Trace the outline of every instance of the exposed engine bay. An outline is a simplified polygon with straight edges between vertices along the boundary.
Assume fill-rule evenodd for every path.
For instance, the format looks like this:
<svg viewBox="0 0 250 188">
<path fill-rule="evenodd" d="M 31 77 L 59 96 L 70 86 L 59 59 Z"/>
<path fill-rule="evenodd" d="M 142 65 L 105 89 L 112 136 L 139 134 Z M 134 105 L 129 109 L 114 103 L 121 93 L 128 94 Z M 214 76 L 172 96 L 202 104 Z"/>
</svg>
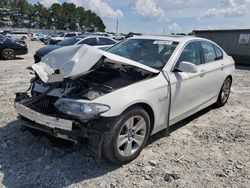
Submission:
<svg viewBox="0 0 250 188">
<path fill-rule="evenodd" d="M 48 96 L 73 98 L 89 100 L 93 100 L 107 93 L 109 93 L 117 89 L 127 86 L 131 84 L 147 78 L 151 78 L 152 74 L 134 67 L 126 65 L 119 65 L 119 67 L 112 63 L 104 63 L 100 67 L 85 75 L 75 79 L 67 79 L 60 83 L 55 83 L 58 85 L 54 89 L 47 94 Z M 31 93 L 33 97 L 33 95 L 37 95 L 42 93 L 49 89 L 53 84 L 49 84 L 43 83 L 37 76 L 32 82 L 33 85 Z"/>
<path fill-rule="evenodd" d="M 139 81 L 150 78 L 156 74 L 128 65 L 118 65 L 113 63 L 109 63 L 105 62 L 99 66 L 99 67 L 84 75 L 75 79 L 66 79 L 62 82 L 48 84 L 43 82 L 37 75 L 31 81 L 31 89 L 30 96 L 27 95 L 27 100 L 24 104 L 32 109 L 45 114 L 56 115 L 60 115 L 65 116 L 54 107 L 54 103 L 60 98 L 79 99 L 89 100 L 90 101 L 116 90 L 122 88 Z"/>
</svg>

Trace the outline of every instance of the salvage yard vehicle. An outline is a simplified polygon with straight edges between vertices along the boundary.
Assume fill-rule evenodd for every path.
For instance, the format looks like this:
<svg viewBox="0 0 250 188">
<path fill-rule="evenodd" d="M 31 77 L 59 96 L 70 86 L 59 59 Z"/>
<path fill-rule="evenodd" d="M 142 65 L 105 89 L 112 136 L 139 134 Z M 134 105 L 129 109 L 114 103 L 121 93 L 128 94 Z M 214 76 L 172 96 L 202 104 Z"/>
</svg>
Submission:
<svg viewBox="0 0 250 188">
<path fill-rule="evenodd" d="M 20 40 L 25 40 L 29 38 L 29 33 L 28 32 L 18 31 L 13 31 L 9 33 L 11 38 L 13 39 Z"/>
<path fill-rule="evenodd" d="M 36 130 L 61 138 L 78 142 L 86 138 L 91 149 L 98 157 L 103 156 L 114 163 L 125 164 L 135 159 L 146 145 L 149 136 L 165 129 L 167 133 L 170 126 L 199 111 L 213 104 L 220 107 L 226 104 L 229 96 L 232 82 L 232 75 L 235 69 L 234 60 L 223 51 L 217 44 L 205 39 L 188 36 L 171 36 L 167 37 L 153 36 L 143 36 L 128 39 L 116 45 L 105 51 L 86 45 L 80 46 L 76 45 L 58 49 L 43 57 L 40 63 L 33 64 L 32 68 L 36 75 L 31 81 L 31 92 L 16 93 L 15 106 L 24 127 L 31 131 Z"/>
<path fill-rule="evenodd" d="M 11 39 L 5 36 L 0 34 L 0 49 L 1 59 L 9 60 L 17 58 L 16 57 L 16 55 L 24 55 L 28 53 L 28 49 L 26 43 L 24 41 Z"/>
<path fill-rule="evenodd" d="M 62 33 L 56 37 L 53 37 L 51 41 L 51 44 L 56 44 L 62 41 L 71 37 L 77 36 L 80 34 L 76 32 L 70 32 L 68 33 Z"/>
<path fill-rule="evenodd" d="M 44 34 L 40 33 L 34 33 L 31 38 L 32 41 L 38 41 L 46 37 Z"/>
<path fill-rule="evenodd" d="M 112 38 L 100 36 L 86 35 L 79 35 L 81 36 L 77 36 L 66 39 L 61 42 L 55 45 L 51 45 L 43 47 L 37 50 L 34 56 L 35 63 L 40 62 L 42 57 L 52 51 L 66 46 L 77 45 L 81 45 L 86 44 L 88 45 L 97 47 L 97 48 L 105 50 L 106 49 L 114 45 L 114 44 L 118 42 L 112 39 Z"/>
</svg>

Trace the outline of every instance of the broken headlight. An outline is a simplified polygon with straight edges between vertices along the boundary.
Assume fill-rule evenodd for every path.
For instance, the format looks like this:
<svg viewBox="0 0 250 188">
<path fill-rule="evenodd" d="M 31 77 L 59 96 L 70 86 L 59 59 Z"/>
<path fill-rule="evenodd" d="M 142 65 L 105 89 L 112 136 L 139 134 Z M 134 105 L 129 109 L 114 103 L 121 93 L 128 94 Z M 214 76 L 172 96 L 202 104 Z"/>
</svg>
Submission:
<svg viewBox="0 0 250 188">
<path fill-rule="evenodd" d="M 75 117 L 81 120 L 85 120 L 93 118 L 103 113 L 108 111 L 111 108 L 108 106 L 103 104 L 95 103 L 86 103 L 64 99 L 59 99 L 55 102 L 54 106 L 60 111 L 64 113 Z"/>
</svg>

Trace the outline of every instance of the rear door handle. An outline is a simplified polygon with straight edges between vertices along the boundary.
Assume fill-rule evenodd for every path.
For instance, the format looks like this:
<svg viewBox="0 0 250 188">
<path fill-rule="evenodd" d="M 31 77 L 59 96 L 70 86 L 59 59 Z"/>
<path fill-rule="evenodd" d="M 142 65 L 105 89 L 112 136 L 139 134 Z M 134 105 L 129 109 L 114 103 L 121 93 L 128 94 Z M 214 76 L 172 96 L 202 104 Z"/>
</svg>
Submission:
<svg viewBox="0 0 250 188">
<path fill-rule="evenodd" d="M 200 72 L 200 76 L 203 77 L 205 74 L 205 70 L 201 70 Z"/>
</svg>

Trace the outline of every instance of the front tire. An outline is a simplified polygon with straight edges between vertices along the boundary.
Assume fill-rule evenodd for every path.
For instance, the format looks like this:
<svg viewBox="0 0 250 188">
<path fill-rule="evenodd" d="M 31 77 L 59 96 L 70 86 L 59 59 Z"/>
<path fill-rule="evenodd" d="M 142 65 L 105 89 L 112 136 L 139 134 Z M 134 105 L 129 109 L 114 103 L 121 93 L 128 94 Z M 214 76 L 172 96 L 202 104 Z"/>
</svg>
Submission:
<svg viewBox="0 0 250 188">
<path fill-rule="evenodd" d="M 9 60 L 15 59 L 16 55 L 15 51 L 12 49 L 11 49 L 7 48 L 9 49 L 4 49 L 1 54 L 2 59 Z"/>
<path fill-rule="evenodd" d="M 230 93 L 232 82 L 231 78 L 227 77 L 223 84 L 218 97 L 216 104 L 217 107 L 221 107 L 225 105 L 227 103 Z"/>
<path fill-rule="evenodd" d="M 147 142 L 150 132 L 150 119 L 148 114 L 143 108 L 139 107 L 134 107 L 125 111 L 112 126 L 111 130 L 109 132 L 108 136 L 105 137 L 104 141 L 104 145 L 103 152 L 105 157 L 112 162 L 118 164 L 126 164 L 137 158 L 140 153 L 145 146 Z"/>
</svg>

